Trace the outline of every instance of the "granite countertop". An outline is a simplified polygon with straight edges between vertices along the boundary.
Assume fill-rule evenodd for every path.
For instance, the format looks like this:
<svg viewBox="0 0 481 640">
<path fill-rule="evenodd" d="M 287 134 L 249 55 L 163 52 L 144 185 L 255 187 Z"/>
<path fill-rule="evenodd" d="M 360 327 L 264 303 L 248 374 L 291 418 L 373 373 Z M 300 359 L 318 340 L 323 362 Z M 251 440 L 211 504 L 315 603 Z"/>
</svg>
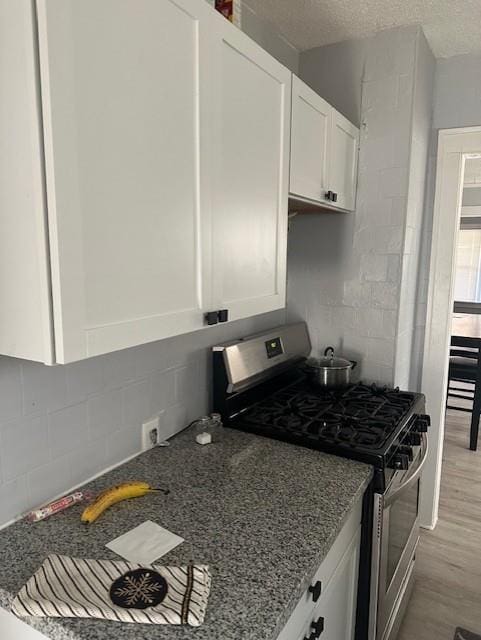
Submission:
<svg viewBox="0 0 481 640">
<path fill-rule="evenodd" d="M 151 450 L 87 485 L 96 491 L 126 480 L 141 480 L 170 489 L 169 495 L 158 494 L 120 503 L 104 513 L 98 521 L 88 527 L 80 522 L 81 504 L 37 524 L 19 522 L 0 532 L 0 605 L 8 610 L 16 593 L 50 552 L 96 559 L 119 558 L 103 545 L 146 520 L 152 520 L 184 538 L 185 542 L 158 561 L 163 564 L 184 564 L 190 561 L 209 565 L 212 573 L 212 587 L 204 624 L 199 628 L 137 625 L 86 619 L 32 618 L 24 620 L 50 638 L 62 640 L 140 640 L 144 638 L 164 640 L 274 640 L 284 625 L 314 573 L 329 550 L 351 510 L 363 494 L 372 476 L 372 468 L 364 464 L 229 429 L 222 429 L 217 441 L 204 447 L 195 444 L 192 431 L 187 430 L 172 439 L 170 447 Z"/>
</svg>

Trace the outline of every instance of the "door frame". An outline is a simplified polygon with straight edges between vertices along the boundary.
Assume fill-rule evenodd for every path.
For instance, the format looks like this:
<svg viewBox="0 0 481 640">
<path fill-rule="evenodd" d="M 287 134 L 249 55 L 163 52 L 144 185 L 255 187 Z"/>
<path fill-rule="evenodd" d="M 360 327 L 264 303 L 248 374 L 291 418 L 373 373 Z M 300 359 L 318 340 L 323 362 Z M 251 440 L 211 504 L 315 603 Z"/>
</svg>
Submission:
<svg viewBox="0 0 481 640">
<path fill-rule="evenodd" d="M 426 396 L 426 410 L 431 416 L 432 424 L 429 433 L 429 450 L 421 487 L 420 518 L 421 526 L 432 529 L 437 524 L 443 450 L 445 407 L 445 395 L 447 386 L 455 262 L 456 254 L 456 241 L 461 211 L 464 169 L 465 159 L 471 155 L 478 157 L 481 153 L 481 126 L 439 130 L 430 264 L 422 379 L 422 389 Z"/>
</svg>

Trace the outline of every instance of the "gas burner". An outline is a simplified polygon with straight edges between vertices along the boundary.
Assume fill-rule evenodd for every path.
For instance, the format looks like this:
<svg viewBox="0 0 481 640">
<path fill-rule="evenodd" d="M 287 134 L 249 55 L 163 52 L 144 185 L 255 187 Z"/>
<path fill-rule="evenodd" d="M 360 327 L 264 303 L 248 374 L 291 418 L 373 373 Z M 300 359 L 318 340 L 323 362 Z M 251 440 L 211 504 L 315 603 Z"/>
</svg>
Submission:
<svg viewBox="0 0 481 640">
<path fill-rule="evenodd" d="M 293 413 L 286 413 L 274 419 L 273 423 L 275 427 L 284 428 L 290 430 L 298 430 L 302 428 L 303 424 L 302 417 Z"/>
<path fill-rule="evenodd" d="M 256 427 L 261 430 L 266 429 L 281 433 L 306 434 L 310 441 L 321 440 L 352 448 L 361 447 L 365 449 L 380 449 L 392 435 L 398 425 L 412 408 L 414 395 L 394 389 L 374 385 L 356 384 L 343 389 L 325 390 L 315 388 L 302 382 L 280 390 L 256 404 L 242 414 L 242 422 Z"/>
</svg>

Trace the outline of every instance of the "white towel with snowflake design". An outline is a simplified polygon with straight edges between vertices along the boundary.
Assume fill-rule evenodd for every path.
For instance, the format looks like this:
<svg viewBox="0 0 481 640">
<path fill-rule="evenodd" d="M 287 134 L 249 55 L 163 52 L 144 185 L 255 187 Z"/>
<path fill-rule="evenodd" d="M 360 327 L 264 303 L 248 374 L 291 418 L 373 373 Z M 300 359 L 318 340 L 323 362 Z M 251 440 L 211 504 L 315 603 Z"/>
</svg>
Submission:
<svg viewBox="0 0 481 640">
<path fill-rule="evenodd" d="M 100 618 L 120 622 L 152 624 L 166 624 L 200 626 L 204 620 L 211 583 L 209 568 L 203 565 L 192 565 L 176 567 L 157 565 L 146 567 L 124 561 L 82 559 L 52 554 L 46 558 L 42 565 L 20 590 L 12 604 L 12 612 L 19 616 Z M 124 606 L 119 606 L 112 601 L 117 599 L 114 595 L 123 598 Z M 139 580 L 136 575 L 140 569 L 145 573 Z M 116 586 L 122 578 L 125 583 Z M 159 595 L 160 583 L 163 592 Z M 161 597 L 161 602 L 155 603 Z"/>
</svg>

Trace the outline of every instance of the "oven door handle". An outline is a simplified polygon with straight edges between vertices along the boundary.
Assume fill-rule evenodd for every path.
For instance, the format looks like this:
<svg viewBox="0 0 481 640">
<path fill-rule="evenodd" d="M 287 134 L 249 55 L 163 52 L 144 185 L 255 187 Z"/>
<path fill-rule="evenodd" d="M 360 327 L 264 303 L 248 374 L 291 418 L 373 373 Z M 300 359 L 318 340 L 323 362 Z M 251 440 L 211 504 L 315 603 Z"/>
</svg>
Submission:
<svg viewBox="0 0 481 640">
<path fill-rule="evenodd" d="M 393 502 L 405 491 L 415 483 L 418 480 L 426 460 L 428 453 L 428 443 L 425 434 L 423 434 L 422 449 L 421 458 L 414 469 L 400 486 L 391 492 L 387 492 L 384 497 L 384 506 L 387 507 Z"/>
</svg>

